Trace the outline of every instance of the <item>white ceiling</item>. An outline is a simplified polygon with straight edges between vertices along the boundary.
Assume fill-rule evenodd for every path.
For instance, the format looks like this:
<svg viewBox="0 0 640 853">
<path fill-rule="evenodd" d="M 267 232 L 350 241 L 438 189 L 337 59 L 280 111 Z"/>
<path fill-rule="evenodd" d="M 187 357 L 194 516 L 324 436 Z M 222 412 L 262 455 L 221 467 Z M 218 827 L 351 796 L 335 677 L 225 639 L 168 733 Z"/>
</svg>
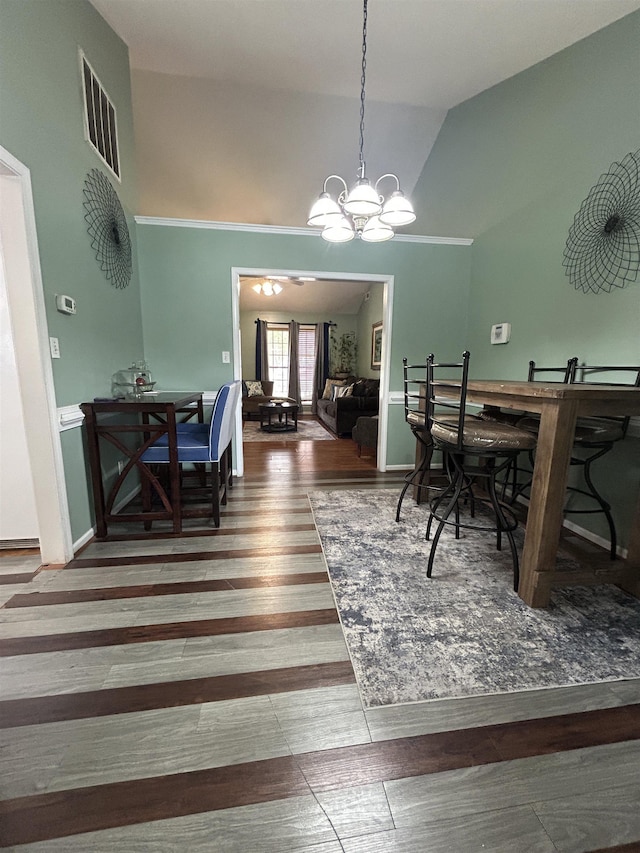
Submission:
<svg viewBox="0 0 640 853">
<path fill-rule="evenodd" d="M 132 68 L 283 90 L 348 97 L 359 95 L 362 16 L 362 0 L 92 0 L 93 5 L 129 46 Z M 368 32 L 367 99 L 447 109 L 504 80 L 640 7 L 640 0 L 370 0 Z"/>
<path fill-rule="evenodd" d="M 265 280 L 264 277 L 240 276 L 240 310 L 252 312 L 280 312 L 284 311 L 299 314 L 357 314 L 361 308 L 366 292 L 372 287 L 372 283 L 364 281 L 348 281 L 317 279 L 316 281 L 295 284 L 294 280 L 277 282 L 282 286 L 282 292 L 276 295 L 266 296 L 252 291 L 252 286 Z"/>
</svg>

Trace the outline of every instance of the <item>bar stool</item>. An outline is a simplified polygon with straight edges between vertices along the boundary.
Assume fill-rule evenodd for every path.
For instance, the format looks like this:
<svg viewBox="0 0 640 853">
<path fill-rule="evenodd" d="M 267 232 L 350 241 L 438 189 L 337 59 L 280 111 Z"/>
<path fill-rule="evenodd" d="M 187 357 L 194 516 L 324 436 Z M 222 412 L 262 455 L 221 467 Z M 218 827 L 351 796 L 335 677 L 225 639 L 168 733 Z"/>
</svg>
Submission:
<svg viewBox="0 0 640 853">
<path fill-rule="evenodd" d="M 414 469 L 404 479 L 404 484 L 399 497 L 396 510 L 396 522 L 400 521 L 402 503 L 408 490 L 412 486 L 418 489 L 430 489 L 430 484 L 426 480 L 429 474 L 433 448 L 433 444 L 427 421 L 426 368 L 426 363 L 416 364 L 409 364 L 406 356 L 403 360 L 403 383 L 405 420 L 416 440 L 420 453 Z"/>
<path fill-rule="evenodd" d="M 519 581 L 519 560 L 513 532 L 519 523 L 510 507 L 500 502 L 496 492 L 496 476 L 507 468 L 520 451 L 534 448 L 536 441 L 535 435 L 511 425 L 487 421 L 466 412 L 466 403 L 470 353 L 465 351 L 460 362 L 436 362 L 433 353 L 427 358 L 427 422 L 433 445 L 446 453 L 450 462 L 451 479 L 446 489 L 431 503 L 425 539 L 430 538 L 433 521 L 438 522 L 431 546 L 426 576 L 431 578 L 438 542 L 446 525 L 454 525 L 457 539 L 461 528 L 495 531 L 497 538 L 497 549 L 501 550 L 502 534 L 507 535 L 512 555 L 514 588 L 517 592 Z M 474 494 L 474 502 L 482 503 L 492 510 L 495 520 L 491 525 L 479 523 L 472 517 L 472 522 L 461 522 L 458 513 L 458 504 L 462 491 L 473 487 L 478 483 L 483 483 L 487 498 Z M 448 520 L 454 509 L 456 513 L 454 521 Z"/>
</svg>

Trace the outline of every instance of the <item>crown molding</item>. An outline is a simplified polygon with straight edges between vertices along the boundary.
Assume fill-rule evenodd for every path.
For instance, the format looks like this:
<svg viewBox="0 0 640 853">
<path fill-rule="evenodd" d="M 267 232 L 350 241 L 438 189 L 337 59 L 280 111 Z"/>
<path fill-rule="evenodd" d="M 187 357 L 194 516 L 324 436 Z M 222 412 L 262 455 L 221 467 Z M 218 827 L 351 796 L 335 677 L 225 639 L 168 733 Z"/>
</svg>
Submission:
<svg viewBox="0 0 640 853">
<path fill-rule="evenodd" d="M 243 223 L 238 223 L 141 216 L 134 216 L 136 224 L 145 225 L 161 225 L 167 227 L 197 228 L 213 230 L 236 231 L 278 235 L 311 237 L 315 238 L 321 236 L 321 229 L 263 225 Z M 445 237 L 440 237 L 400 234 L 396 234 L 392 240 L 401 242 L 467 246 L 473 244 L 473 238 Z"/>
</svg>

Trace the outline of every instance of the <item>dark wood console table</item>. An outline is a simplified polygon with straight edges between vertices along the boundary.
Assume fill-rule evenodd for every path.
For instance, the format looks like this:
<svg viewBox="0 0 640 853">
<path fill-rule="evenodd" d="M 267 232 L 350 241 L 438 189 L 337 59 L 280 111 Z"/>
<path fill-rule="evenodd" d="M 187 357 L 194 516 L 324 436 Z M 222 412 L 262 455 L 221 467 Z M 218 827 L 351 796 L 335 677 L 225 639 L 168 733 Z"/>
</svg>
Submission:
<svg viewBox="0 0 640 853">
<path fill-rule="evenodd" d="M 177 456 L 176 423 L 178 414 L 183 412 L 185 421 L 196 415 L 199 422 L 203 421 L 202 392 L 163 392 L 153 395 L 144 395 L 139 398 L 87 402 L 79 405 L 84 414 L 96 520 L 96 538 L 106 538 L 109 524 L 136 521 L 172 520 L 174 533 L 182 532 L 182 520 L 180 496 L 180 474 Z M 162 502 L 162 509 L 146 512 L 114 512 L 114 505 L 126 478 L 134 470 L 150 481 Z M 167 492 L 153 473 L 141 460 L 141 455 L 162 434 L 168 434 L 169 452 L 169 487 Z M 101 443 L 106 441 L 119 450 L 127 462 L 106 495 L 102 472 L 101 455 Z M 139 439 L 128 446 L 126 439 L 133 435 Z"/>
</svg>

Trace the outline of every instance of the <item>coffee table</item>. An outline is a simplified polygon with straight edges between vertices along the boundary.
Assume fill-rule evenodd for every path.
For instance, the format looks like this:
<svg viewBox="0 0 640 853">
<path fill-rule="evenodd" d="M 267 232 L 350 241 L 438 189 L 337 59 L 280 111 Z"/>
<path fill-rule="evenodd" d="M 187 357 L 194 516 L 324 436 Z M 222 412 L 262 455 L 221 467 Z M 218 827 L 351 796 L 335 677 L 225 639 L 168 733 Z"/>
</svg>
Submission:
<svg viewBox="0 0 640 853">
<path fill-rule="evenodd" d="M 265 432 L 271 433 L 297 431 L 297 419 L 299 407 L 296 403 L 292 403 L 285 401 L 272 401 L 259 406 L 260 418 L 260 428 Z"/>
</svg>

